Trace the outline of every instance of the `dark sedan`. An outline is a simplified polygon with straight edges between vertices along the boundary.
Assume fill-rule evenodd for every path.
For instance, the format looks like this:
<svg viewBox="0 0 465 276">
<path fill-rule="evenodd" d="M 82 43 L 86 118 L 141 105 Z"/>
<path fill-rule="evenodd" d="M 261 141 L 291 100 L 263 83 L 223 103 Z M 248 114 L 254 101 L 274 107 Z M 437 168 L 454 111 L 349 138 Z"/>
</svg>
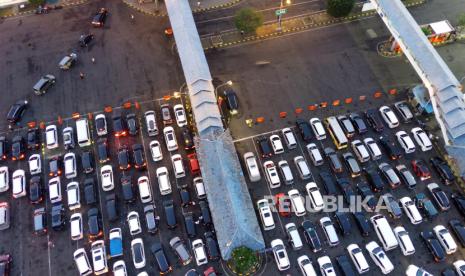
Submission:
<svg viewBox="0 0 465 276">
<path fill-rule="evenodd" d="M 296 121 L 296 125 L 299 130 L 300 133 L 302 138 L 305 142 L 311 142 L 312 137 L 313 138 L 310 124 L 306 121 L 302 119 L 297 119 Z"/>
<path fill-rule="evenodd" d="M 12 141 L 12 148 L 11 153 L 13 162 L 14 161 L 21 160 L 25 158 L 25 149 L 24 140 L 22 136 L 15 136 Z"/>
<path fill-rule="evenodd" d="M 434 157 L 430 159 L 430 162 L 439 175 L 446 185 L 448 185 L 452 183 L 455 179 L 455 177 L 451 169 L 447 163 L 442 159 L 439 157 Z"/>
<path fill-rule="evenodd" d="M 30 150 L 35 150 L 39 149 L 40 145 L 40 137 L 39 132 L 37 128 L 31 128 L 33 129 L 29 129 L 27 133 L 27 148 Z"/>
<path fill-rule="evenodd" d="M 135 168 L 139 169 L 143 169 L 146 168 L 146 161 L 144 152 L 143 147 L 141 144 L 134 144 L 132 147 L 133 152 L 134 164 Z"/>
<path fill-rule="evenodd" d="M 13 124 L 19 122 L 22 118 L 27 108 L 28 102 L 25 100 L 20 100 L 11 106 L 7 114 L 7 121 Z"/>
<path fill-rule="evenodd" d="M 422 231 L 420 235 L 431 253 L 436 263 L 437 262 L 441 262 L 445 260 L 446 256 L 445 250 L 444 250 L 439 241 L 434 235 L 431 231 Z"/>
</svg>

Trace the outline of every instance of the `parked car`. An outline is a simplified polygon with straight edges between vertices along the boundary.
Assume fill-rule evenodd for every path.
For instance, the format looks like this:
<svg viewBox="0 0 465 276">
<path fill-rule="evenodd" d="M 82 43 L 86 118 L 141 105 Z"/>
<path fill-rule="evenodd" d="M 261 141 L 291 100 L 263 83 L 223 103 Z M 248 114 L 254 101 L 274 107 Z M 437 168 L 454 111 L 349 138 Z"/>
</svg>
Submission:
<svg viewBox="0 0 465 276">
<path fill-rule="evenodd" d="M 345 162 L 347 168 L 353 178 L 360 176 L 361 172 L 360 165 L 359 167 L 358 163 L 355 158 L 350 152 L 347 152 L 343 154 L 343 158 Z"/>
<path fill-rule="evenodd" d="M 446 254 L 438 239 L 435 237 L 431 231 L 422 231 L 420 234 L 428 249 L 432 255 L 435 262 L 441 262 L 445 260 L 446 256 Z"/>
<path fill-rule="evenodd" d="M 448 229 L 447 229 L 442 225 L 436 225 L 433 229 L 433 231 L 440 243 L 443 248 L 448 255 L 455 253 L 457 250 L 457 245 Z"/>
<path fill-rule="evenodd" d="M 405 229 L 405 228 L 401 226 L 396 226 L 393 230 L 394 233 L 402 252 L 404 256 L 406 256 L 411 255 L 415 253 L 415 249 L 411 239 L 408 233 Z"/>
<path fill-rule="evenodd" d="M 6 116 L 7 121 L 11 124 L 15 124 L 21 120 L 26 110 L 28 105 L 28 101 L 26 100 L 19 100 L 10 106 Z"/>
<path fill-rule="evenodd" d="M 22 136 L 18 135 L 19 136 L 15 136 L 12 141 L 12 147 L 11 152 L 12 160 L 15 161 L 23 160 L 25 157 L 25 152 L 26 148 L 24 142 L 24 140 Z"/>
<path fill-rule="evenodd" d="M 385 179 L 388 183 L 393 189 L 399 187 L 401 183 L 399 178 L 392 167 L 387 163 L 382 163 L 379 165 L 379 169 L 380 171 L 383 175 Z"/>
<path fill-rule="evenodd" d="M 426 186 L 433 197 L 437 205 L 441 211 L 446 211 L 450 209 L 451 205 L 449 200 L 445 192 L 441 189 L 437 183 L 431 183 Z"/>
<path fill-rule="evenodd" d="M 370 109 L 365 112 L 365 116 L 368 124 L 372 128 L 377 132 L 383 132 L 384 128 L 384 126 L 378 113 L 375 109 Z"/>
<path fill-rule="evenodd" d="M 410 172 L 405 165 L 401 164 L 400 164 L 396 166 L 396 170 L 402 181 L 406 186 L 406 187 L 410 189 L 414 189 L 415 188 L 417 183 L 416 182 L 414 175 Z"/>
<path fill-rule="evenodd" d="M 319 265 L 321 275 L 326 276 L 336 276 L 335 270 L 331 262 L 331 259 L 327 256 L 322 256 L 317 259 L 317 261 Z"/>
<path fill-rule="evenodd" d="M 417 177 L 418 177 L 423 181 L 428 179 L 431 178 L 431 173 L 429 169 L 424 161 L 420 159 L 416 159 L 411 161 L 412 166 L 413 170 Z"/>
<path fill-rule="evenodd" d="M 465 248 L 465 226 L 460 220 L 456 219 L 453 219 L 449 221 L 449 223 L 450 227 L 458 240 L 463 248 L 464 246 Z"/>
<path fill-rule="evenodd" d="M 399 101 L 394 104 L 395 108 L 397 112 L 401 117 L 404 122 L 410 122 L 414 117 L 414 116 L 406 101 Z"/>
<path fill-rule="evenodd" d="M 391 160 L 393 160 L 400 159 L 402 156 L 401 150 L 399 148 L 391 139 L 386 136 L 382 136 L 379 138 L 379 142 L 386 152 Z"/>
<path fill-rule="evenodd" d="M 428 151 L 432 149 L 432 143 L 429 137 L 424 130 L 419 127 L 416 127 L 412 129 L 411 132 L 415 140 L 420 147 L 423 152 Z"/>
<path fill-rule="evenodd" d="M 132 258 L 134 266 L 136 269 L 140 269 L 145 267 L 146 263 L 145 253 L 143 240 L 140 238 L 136 238 L 131 241 L 131 248 Z"/>
<path fill-rule="evenodd" d="M 382 196 L 382 197 L 388 209 L 388 211 L 389 215 L 393 218 L 399 218 L 402 216 L 402 212 L 398 202 L 396 198 L 391 194 L 389 193 L 387 193 Z"/>
<path fill-rule="evenodd" d="M 359 134 L 361 135 L 366 133 L 368 130 L 366 125 L 364 121 L 361 116 L 357 113 L 354 112 L 349 114 L 349 117 L 358 133 Z"/>
<path fill-rule="evenodd" d="M 105 114 L 99 114 L 95 116 L 95 126 L 97 133 L 98 136 L 103 136 L 107 135 L 108 131 L 106 119 Z"/>
<path fill-rule="evenodd" d="M 276 263 L 279 271 L 281 271 L 288 270 L 290 267 L 290 263 L 286 249 L 282 240 L 278 239 L 274 239 L 276 240 L 271 241 L 271 246 L 275 260 Z"/>
<path fill-rule="evenodd" d="M 315 226 L 308 220 L 304 220 L 301 225 L 303 231 L 304 237 L 310 248 L 313 252 L 317 252 L 321 250 L 322 249 L 322 245 L 320 240 Z"/>
<path fill-rule="evenodd" d="M 296 125 L 301 135 L 302 139 L 306 142 L 311 142 L 312 137 L 313 138 L 310 124 L 304 120 L 300 119 L 297 119 L 296 121 Z"/>
<path fill-rule="evenodd" d="M 355 133 L 355 129 L 352 123 L 347 116 L 343 115 L 341 115 L 336 117 L 345 134 L 347 138 L 349 138 L 353 137 Z"/>
<path fill-rule="evenodd" d="M 100 214 L 98 209 L 94 207 L 94 208 L 89 209 L 87 213 L 88 221 L 88 236 L 90 240 L 95 240 L 103 236 L 102 223 Z"/>
<path fill-rule="evenodd" d="M 451 196 L 458 210 L 462 215 L 463 216 L 465 216 L 465 197 L 462 195 L 458 193 L 453 193 Z"/>
<path fill-rule="evenodd" d="M 372 228 L 368 220 L 365 216 L 363 212 L 356 212 L 352 213 L 355 219 L 357 227 L 358 227 L 360 232 L 362 236 L 367 237 L 371 233 L 372 229 Z"/>
<path fill-rule="evenodd" d="M 394 270 L 394 267 L 392 263 L 382 248 L 374 241 L 370 241 L 365 247 L 373 261 L 380 269 L 383 274 L 388 274 Z"/>
<path fill-rule="evenodd" d="M 163 122 L 165 126 L 170 125 L 173 123 L 171 108 L 169 104 L 162 104 L 160 106 L 162 117 Z"/>
<path fill-rule="evenodd" d="M 104 8 L 100 8 L 98 12 L 96 13 L 94 17 L 93 16 L 92 25 L 95 27 L 103 27 L 105 23 L 108 11 Z"/>
<path fill-rule="evenodd" d="M 157 264 L 158 271 L 160 272 L 160 275 L 168 274 L 172 271 L 172 267 L 169 262 L 162 245 L 160 242 L 153 242 L 150 248 L 151 253 L 152 253 Z"/>
<path fill-rule="evenodd" d="M 399 126 L 399 121 L 397 117 L 390 107 L 388 106 L 383 106 L 379 108 L 379 111 L 386 124 L 387 124 L 389 128 L 395 128 Z"/>
<path fill-rule="evenodd" d="M 431 219 L 438 215 L 438 212 L 436 208 L 430 199 L 423 193 L 417 193 L 415 197 L 416 201 L 416 204 L 418 208 L 427 218 Z"/>
<path fill-rule="evenodd" d="M 329 147 L 324 149 L 325 154 L 329 162 L 331 169 L 336 173 L 341 173 L 343 170 L 342 164 L 335 150 Z"/>
<path fill-rule="evenodd" d="M 265 137 L 259 137 L 261 138 L 257 138 L 257 143 L 261 152 L 262 158 L 265 158 L 273 156 L 273 153 L 270 145 L 269 144 L 268 139 Z"/>
<path fill-rule="evenodd" d="M 105 138 L 100 138 L 97 142 L 97 151 L 100 164 L 105 163 L 110 160 L 108 152 L 107 139 Z"/>
<path fill-rule="evenodd" d="M 409 197 L 404 197 L 399 200 L 404 211 L 408 217 L 411 223 L 415 225 L 419 224 L 424 221 L 416 206 L 412 199 Z"/>
<path fill-rule="evenodd" d="M 366 203 L 366 206 L 363 206 L 373 211 L 374 211 L 377 204 L 377 201 L 373 193 L 366 183 L 361 182 L 363 183 L 357 183 L 357 190 L 359 194 Z"/>
<path fill-rule="evenodd" d="M 176 236 L 169 241 L 171 247 L 174 252 L 183 266 L 185 266 L 189 264 L 192 260 L 192 256 L 190 255 L 189 251 L 182 240 L 178 237 Z"/>
<path fill-rule="evenodd" d="M 235 91 L 233 89 L 229 88 L 228 88 L 223 93 L 226 100 L 227 107 L 230 112 L 231 115 L 235 115 L 238 114 L 239 104 L 238 98 Z"/>
<path fill-rule="evenodd" d="M 366 168 L 363 170 L 365 176 L 368 181 L 369 185 L 373 192 L 379 192 L 383 190 L 384 186 L 384 182 L 378 170 L 376 169 Z"/>
<path fill-rule="evenodd" d="M 42 76 L 39 80 L 33 87 L 33 88 L 35 95 L 42 95 L 46 93 L 56 81 L 56 77 L 50 74 L 45 74 L 47 75 Z"/>
<path fill-rule="evenodd" d="M 41 145 L 39 131 L 37 128 L 32 128 L 28 130 L 27 135 L 27 146 L 28 150 L 35 150 L 39 149 L 40 145 Z"/>
<path fill-rule="evenodd" d="M 455 179 L 455 177 L 451 169 L 447 163 L 442 159 L 439 157 L 431 157 L 430 162 L 433 167 L 439 175 L 446 185 L 448 185 L 452 183 Z"/>
</svg>

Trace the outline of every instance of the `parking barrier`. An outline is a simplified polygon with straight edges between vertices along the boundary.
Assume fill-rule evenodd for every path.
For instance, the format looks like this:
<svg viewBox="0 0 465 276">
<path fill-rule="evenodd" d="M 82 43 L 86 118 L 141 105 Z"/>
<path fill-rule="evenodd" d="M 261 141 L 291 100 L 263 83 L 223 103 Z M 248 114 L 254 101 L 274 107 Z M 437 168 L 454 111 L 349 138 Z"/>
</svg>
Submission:
<svg viewBox="0 0 465 276">
<path fill-rule="evenodd" d="M 42 123 L 41 121 L 39 125 L 40 129 L 43 129 L 41 130 L 45 129 L 45 122 L 42 121 Z"/>
<path fill-rule="evenodd" d="M 328 102 L 323 102 L 321 103 L 320 103 L 319 107 L 322 108 L 326 108 L 328 104 Z"/>
<path fill-rule="evenodd" d="M 390 95 L 396 95 L 397 93 L 397 89 L 390 89 L 389 92 Z"/>
<path fill-rule="evenodd" d="M 382 92 L 378 91 L 374 93 L 374 98 L 381 98 L 382 94 Z"/>
<path fill-rule="evenodd" d="M 80 114 L 76 112 L 72 114 L 72 118 L 75 119 L 75 120 L 80 118 Z"/>
<path fill-rule="evenodd" d="M 360 97 L 359 95 L 359 101 L 365 101 L 366 100 L 366 96 L 365 95 L 361 95 Z"/>
<path fill-rule="evenodd" d="M 344 102 L 346 103 L 344 104 L 349 104 L 353 102 L 353 98 L 346 98 Z"/>
<path fill-rule="evenodd" d="M 61 125 L 62 125 L 63 121 L 62 117 L 60 116 L 58 116 L 58 124 Z"/>
<path fill-rule="evenodd" d="M 307 109 L 310 111 L 313 111 L 317 109 L 318 105 L 314 104 L 316 105 L 308 105 Z"/>
<path fill-rule="evenodd" d="M 164 97 L 163 95 L 163 100 L 168 101 L 172 98 L 171 97 L 170 95 L 165 95 Z"/>
<path fill-rule="evenodd" d="M 131 102 L 126 102 L 123 104 L 123 108 L 126 109 L 132 108 L 130 107 L 132 106 Z"/>
<path fill-rule="evenodd" d="M 256 117 L 256 122 L 259 123 L 263 123 L 265 120 L 265 118 L 263 117 L 258 117 L 257 119 Z"/>
<path fill-rule="evenodd" d="M 287 114 L 287 112 L 280 112 L 279 115 L 280 118 L 286 118 Z"/>
<path fill-rule="evenodd" d="M 296 108 L 295 111 L 296 114 L 298 114 L 302 113 L 303 109 L 301 108 Z"/>
<path fill-rule="evenodd" d="M 30 121 L 32 122 L 28 122 L 27 124 L 29 128 L 35 128 L 36 126 L 36 122 L 34 121 Z"/>
<path fill-rule="evenodd" d="M 135 101 L 134 104 L 134 105 L 137 110 L 140 109 L 140 105 L 139 102 Z"/>
<path fill-rule="evenodd" d="M 334 100 L 332 103 L 333 106 L 339 106 L 340 104 L 340 100 Z"/>
</svg>

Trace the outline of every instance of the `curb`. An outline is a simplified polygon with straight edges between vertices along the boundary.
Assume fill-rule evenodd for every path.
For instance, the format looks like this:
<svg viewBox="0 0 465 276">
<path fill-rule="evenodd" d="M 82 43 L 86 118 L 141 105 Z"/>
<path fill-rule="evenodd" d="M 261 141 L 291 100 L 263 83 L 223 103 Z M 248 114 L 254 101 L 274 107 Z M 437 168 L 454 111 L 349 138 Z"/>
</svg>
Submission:
<svg viewBox="0 0 465 276">
<path fill-rule="evenodd" d="M 25 15 L 34 14 L 36 10 L 34 8 L 33 10 L 25 11 L 26 12 L 21 12 L 13 14 L 8 14 L 4 16 L 1 17 L 1 19 L 11 18 L 12 17 L 21 16 Z M 73 6 L 82 4 L 87 2 L 89 0 L 81 0 L 77 1 L 69 3 L 65 3 L 60 6 L 64 7 Z"/>
</svg>

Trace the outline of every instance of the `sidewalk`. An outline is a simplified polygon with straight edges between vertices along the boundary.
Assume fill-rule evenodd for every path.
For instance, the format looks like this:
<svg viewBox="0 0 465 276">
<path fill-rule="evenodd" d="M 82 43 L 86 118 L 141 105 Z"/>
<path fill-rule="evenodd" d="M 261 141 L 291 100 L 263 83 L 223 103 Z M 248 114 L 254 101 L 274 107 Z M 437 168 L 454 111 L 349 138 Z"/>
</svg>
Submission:
<svg viewBox="0 0 465 276">
<path fill-rule="evenodd" d="M 0 18 L 3 19 L 10 17 L 25 15 L 32 14 L 36 11 L 37 7 L 36 5 L 28 4 L 26 4 L 24 8 L 20 9 L 18 5 L 13 6 L 8 8 L 0 9 Z M 54 6 L 60 6 L 64 7 L 82 4 L 88 1 L 89 0 L 48 0 L 50 1 L 46 1 L 46 4 L 53 7 Z"/>
<path fill-rule="evenodd" d="M 138 11 L 144 13 L 148 15 L 157 16 L 166 16 L 167 14 L 166 8 L 164 2 L 161 0 L 122 0 L 124 3 Z M 225 8 L 234 5 L 238 3 L 243 0 L 188 0 L 191 8 L 194 13 L 216 9 Z"/>
<path fill-rule="evenodd" d="M 201 37 L 202 45 L 205 50 L 227 47 L 243 43 L 267 39 L 284 35 L 290 33 L 302 31 L 308 29 L 312 29 L 339 23 L 348 22 L 371 16 L 376 15 L 376 11 L 358 12 L 354 12 L 345 17 L 339 18 L 335 18 L 327 14 L 326 11 L 320 11 L 311 14 L 307 14 L 300 17 L 296 17 L 288 20 L 284 19 L 282 22 L 281 30 L 278 30 L 278 24 L 276 23 L 265 24 L 257 29 L 256 34 L 243 35 L 237 30 L 220 33 L 210 36 Z M 404 2 L 406 7 L 410 7 L 422 4 L 427 0 L 406 0 Z"/>
</svg>

